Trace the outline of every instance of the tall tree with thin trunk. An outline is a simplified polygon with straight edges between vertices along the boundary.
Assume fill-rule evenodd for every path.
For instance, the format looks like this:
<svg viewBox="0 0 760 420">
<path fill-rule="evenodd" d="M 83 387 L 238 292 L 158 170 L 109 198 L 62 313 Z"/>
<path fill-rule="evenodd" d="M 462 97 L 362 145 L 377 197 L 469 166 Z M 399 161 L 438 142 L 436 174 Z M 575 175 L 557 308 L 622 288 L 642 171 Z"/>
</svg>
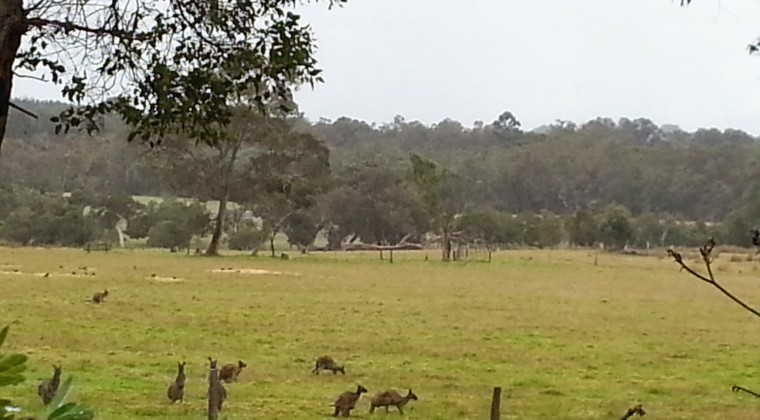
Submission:
<svg viewBox="0 0 760 420">
<path fill-rule="evenodd" d="M 281 231 L 290 216 L 299 210 L 310 209 L 316 205 L 317 198 L 328 186 L 330 177 L 329 152 L 323 142 L 309 134 L 296 132 L 291 130 L 265 139 L 259 146 L 258 153 L 251 157 L 251 161 L 256 169 L 256 183 L 248 202 L 255 214 L 263 219 L 264 229 L 267 233 L 270 245 L 271 256 L 275 255 L 274 241 L 277 233 Z"/>
<path fill-rule="evenodd" d="M 283 129 L 283 120 L 263 116 L 255 110 L 242 107 L 236 111 L 225 138 L 213 144 L 193 144 L 180 136 L 167 137 L 163 143 L 159 145 L 153 158 L 157 169 L 178 194 L 196 198 L 204 201 L 213 200 L 218 201 L 218 208 L 213 224 L 212 237 L 206 252 L 210 256 L 218 255 L 222 237 L 225 231 L 225 222 L 230 201 L 243 201 L 248 197 L 256 182 L 257 168 L 250 156 L 262 144 L 266 144 L 269 137 L 278 136 L 277 131 Z"/>
<path fill-rule="evenodd" d="M 423 158 L 415 154 L 410 154 L 411 167 L 409 175 L 411 180 L 417 187 L 420 198 L 427 211 L 431 221 L 431 226 L 437 230 L 440 236 L 442 252 L 442 261 L 447 262 L 451 259 L 451 245 L 453 229 L 456 216 L 464 210 L 465 206 L 462 198 L 465 185 L 460 177 L 444 169 L 439 168 L 435 162 Z"/>
</svg>

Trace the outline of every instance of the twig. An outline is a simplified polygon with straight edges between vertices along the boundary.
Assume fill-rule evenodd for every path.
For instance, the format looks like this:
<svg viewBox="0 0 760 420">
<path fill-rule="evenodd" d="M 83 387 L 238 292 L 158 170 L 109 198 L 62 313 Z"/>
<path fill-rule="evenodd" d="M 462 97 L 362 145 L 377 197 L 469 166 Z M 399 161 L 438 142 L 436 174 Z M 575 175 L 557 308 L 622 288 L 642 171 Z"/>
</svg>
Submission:
<svg viewBox="0 0 760 420">
<path fill-rule="evenodd" d="M 9 102 L 9 106 L 35 119 L 38 119 L 38 116 L 30 111 L 27 110 L 17 105 L 12 102 Z"/>
<path fill-rule="evenodd" d="M 754 392 L 750 390 L 743 387 L 737 385 L 733 385 L 730 389 L 734 392 L 737 392 L 742 391 L 758 398 L 760 398 L 760 394 Z"/>
<path fill-rule="evenodd" d="M 25 74 L 21 74 L 17 73 L 14 70 L 13 76 L 18 78 L 35 80 L 43 82 L 47 82 L 47 80 L 43 77 L 32 75 Z"/>
<path fill-rule="evenodd" d="M 668 255 L 672 257 L 680 266 L 694 277 L 713 286 L 730 299 L 754 315 L 760 318 L 760 312 L 747 304 L 733 294 L 716 281 L 712 271 L 711 264 L 712 264 L 711 253 L 715 245 L 715 241 L 711 238 L 704 246 L 700 247 L 700 253 L 707 269 L 708 277 L 697 272 L 686 264 L 683 260 L 682 255 L 672 249 L 668 249 Z"/>
<path fill-rule="evenodd" d="M 644 416 L 646 413 L 643 408 L 642 404 L 638 404 L 633 407 L 627 410 L 627 412 L 621 418 L 621 420 L 626 420 L 635 415 L 642 416 Z"/>
</svg>

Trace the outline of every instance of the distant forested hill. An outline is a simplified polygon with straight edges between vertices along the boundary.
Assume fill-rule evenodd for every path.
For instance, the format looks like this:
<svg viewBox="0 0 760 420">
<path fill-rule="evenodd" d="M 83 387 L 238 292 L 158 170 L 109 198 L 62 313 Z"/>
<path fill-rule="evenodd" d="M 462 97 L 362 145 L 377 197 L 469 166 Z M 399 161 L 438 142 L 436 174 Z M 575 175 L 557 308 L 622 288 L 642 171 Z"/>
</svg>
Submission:
<svg viewBox="0 0 760 420">
<path fill-rule="evenodd" d="M 298 121 L 298 129 L 314 133 L 330 147 L 333 175 L 337 184 L 348 182 L 354 166 L 368 161 L 403 175 L 407 172 L 409 153 L 417 153 L 464 177 L 469 186 L 466 198 L 472 207 L 487 207 L 512 213 L 548 211 L 559 214 L 568 214 L 592 203 L 623 205 L 634 215 L 648 213 L 666 213 L 678 218 L 693 220 L 721 220 L 739 208 L 760 203 L 760 141 L 740 130 L 701 129 L 690 134 L 672 126 L 659 126 L 647 119 L 619 120 L 601 118 L 579 125 L 559 121 L 534 132 L 523 132 L 516 117 L 505 112 L 491 123 L 475 122 L 471 128 L 449 119 L 430 126 L 396 117 L 393 123 L 378 126 L 347 118 L 330 121 Z M 132 194 L 155 195 L 171 192 L 149 163 L 150 150 L 142 145 L 126 143 L 126 129 L 114 118 L 104 120 L 104 130 L 91 137 L 79 132 L 56 135 L 48 118 L 66 107 L 59 102 L 17 101 L 41 117 L 37 121 L 14 111 L 8 126 L 8 142 L 0 157 L 0 183 L 25 185 L 48 191 L 60 191 L 84 188 L 89 190 Z"/>
</svg>

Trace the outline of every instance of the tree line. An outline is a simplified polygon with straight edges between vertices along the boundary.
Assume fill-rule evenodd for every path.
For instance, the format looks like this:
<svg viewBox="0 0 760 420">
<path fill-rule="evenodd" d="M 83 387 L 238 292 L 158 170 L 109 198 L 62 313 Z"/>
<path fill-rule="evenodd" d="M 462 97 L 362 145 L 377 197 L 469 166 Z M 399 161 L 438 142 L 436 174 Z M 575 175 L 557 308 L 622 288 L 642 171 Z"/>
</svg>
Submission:
<svg viewBox="0 0 760 420">
<path fill-rule="evenodd" d="M 101 131 L 90 137 L 79 132 L 57 133 L 48 122 L 20 117 L 9 120 L 7 145 L 0 163 L 0 182 L 16 191 L 31 191 L 60 198 L 62 192 L 87 192 L 90 196 L 123 197 L 134 195 L 178 196 L 219 202 L 222 212 L 209 216 L 209 224 L 189 235 L 210 234 L 213 241 L 207 251 L 213 255 L 223 243 L 238 249 L 258 250 L 265 242 L 273 252 L 275 235 L 285 232 L 296 247 L 309 248 L 320 231 L 326 237 L 326 248 L 335 249 L 349 242 L 389 245 L 407 242 L 436 242 L 442 246 L 444 259 L 450 254 L 450 244 L 460 242 L 540 246 L 553 246 L 564 243 L 588 246 L 603 244 L 608 247 L 639 246 L 696 245 L 708 234 L 737 245 L 746 245 L 746 233 L 757 219 L 758 189 L 755 174 L 760 148 L 757 139 L 739 130 L 700 129 L 690 134 L 674 126 L 658 126 L 647 119 L 596 119 L 581 125 L 561 121 L 526 132 L 512 113 L 504 112 L 492 123 L 475 122 L 470 128 L 450 119 L 429 126 L 396 117 L 392 123 L 379 126 L 345 118 L 310 122 L 300 116 L 265 117 L 249 110 L 231 118 L 228 141 L 196 145 L 179 136 L 168 136 L 155 148 L 125 141 L 128 131 L 118 118 L 105 115 Z M 63 104 L 28 101 L 23 106 L 43 115 L 57 113 Z M 147 212 L 143 209 L 118 215 L 125 220 Z M 179 231 L 167 223 L 153 234 Z M 60 239 L 45 238 L 34 241 L 62 243 Z M 2 234 L 7 241 L 25 237 Z M 234 203 L 234 211 L 226 211 L 227 203 Z M 10 225 L 6 212 L 3 225 Z"/>
</svg>

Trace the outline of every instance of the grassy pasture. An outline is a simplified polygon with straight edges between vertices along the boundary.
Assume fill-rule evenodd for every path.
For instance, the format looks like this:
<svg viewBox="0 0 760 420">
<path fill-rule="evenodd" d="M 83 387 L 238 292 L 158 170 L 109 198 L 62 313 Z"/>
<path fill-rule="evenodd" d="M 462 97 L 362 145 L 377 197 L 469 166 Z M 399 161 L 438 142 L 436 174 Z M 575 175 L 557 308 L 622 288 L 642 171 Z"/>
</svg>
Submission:
<svg viewBox="0 0 760 420">
<path fill-rule="evenodd" d="M 8 348 L 31 356 L 26 383 L 9 389 L 11 399 L 24 406 L 39 407 L 36 384 L 52 372 L 51 363 L 62 363 L 65 375 L 75 374 L 74 399 L 96 408 L 100 419 L 202 419 L 205 408 L 207 355 L 226 363 L 242 359 L 249 364 L 238 382 L 228 386 L 225 419 L 327 419 L 335 396 L 359 383 L 371 390 L 413 388 L 420 399 L 407 406 L 405 419 L 486 419 L 493 385 L 504 386 L 503 407 L 509 419 L 617 419 L 633 403 L 643 402 L 648 419 L 760 419 L 760 400 L 730 392 L 732 383 L 760 389 L 759 322 L 712 290 L 682 273 L 667 259 L 599 254 L 598 266 L 588 251 L 513 251 L 495 254 L 493 263 L 440 263 L 423 259 L 423 253 L 396 253 L 394 265 L 379 260 L 376 254 L 316 254 L 288 261 L 240 255 L 214 259 L 143 250 L 85 254 L 81 250 L 0 248 L 0 324 L 12 323 Z M 717 274 L 737 293 L 760 305 L 760 273 L 757 262 L 722 255 L 716 262 Z M 179 360 L 188 361 L 185 404 L 170 406 L 165 394 Z M 310 373 L 314 357 L 328 353 L 347 365 L 347 376 Z M 82 301 L 106 286 L 113 293 L 106 304 L 97 306 Z M 384 412 L 368 414 L 368 396 L 361 398 L 353 418 L 387 418 Z M 280 274 L 243 272 L 213 273 L 220 268 L 269 270 Z M 78 266 L 86 266 L 97 274 L 82 276 Z"/>
</svg>

